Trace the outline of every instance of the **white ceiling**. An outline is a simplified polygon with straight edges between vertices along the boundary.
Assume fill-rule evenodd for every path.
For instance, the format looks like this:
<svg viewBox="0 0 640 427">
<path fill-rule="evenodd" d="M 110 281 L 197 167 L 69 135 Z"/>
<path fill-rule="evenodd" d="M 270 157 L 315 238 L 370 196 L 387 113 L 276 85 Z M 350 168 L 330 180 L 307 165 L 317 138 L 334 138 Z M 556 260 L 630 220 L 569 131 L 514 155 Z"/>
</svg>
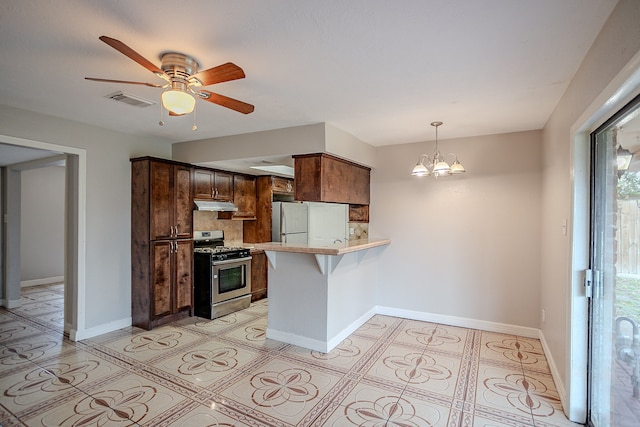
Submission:
<svg viewBox="0 0 640 427">
<path fill-rule="evenodd" d="M 431 140 L 434 132 L 429 123 L 437 119 L 445 122 L 438 135 L 444 139 L 542 128 L 614 6 L 617 0 L 234 0 L 131 1 L 101 0 L 3 0 L 0 4 L 0 103 L 124 132 L 161 138 L 172 142 L 199 139 L 322 122 L 327 122 L 375 146 Z M 162 90 L 150 87 L 86 81 L 84 76 L 161 83 L 155 75 L 98 39 L 101 34 L 118 39 L 159 66 L 159 53 L 173 49 L 196 57 L 204 70 L 231 61 L 244 69 L 247 78 L 205 88 L 255 105 L 255 113 L 245 115 L 198 100 L 196 132 L 192 131 L 193 115 L 166 118 L 164 127 L 159 126 L 160 106 L 138 108 L 105 99 L 106 95 L 120 90 L 157 102 Z"/>
</svg>

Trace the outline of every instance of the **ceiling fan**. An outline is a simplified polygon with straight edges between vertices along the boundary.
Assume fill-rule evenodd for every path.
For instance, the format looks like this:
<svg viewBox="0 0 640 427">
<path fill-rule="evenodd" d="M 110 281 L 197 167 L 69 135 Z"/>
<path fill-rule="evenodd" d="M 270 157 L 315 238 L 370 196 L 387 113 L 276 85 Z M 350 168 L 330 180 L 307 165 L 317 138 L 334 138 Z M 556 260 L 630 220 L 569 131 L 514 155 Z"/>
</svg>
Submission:
<svg viewBox="0 0 640 427">
<path fill-rule="evenodd" d="M 177 52 L 165 52 L 160 55 L 161 64 L 160 68 L 119 40 L 105 36 L 100 36 L 99 39 L 105 43 L 144 67 L 166 82 L 163 84 L 85 77 L 85 79 L 94 81 L 141 85 L 165 89 L 162 95 L 162 103 L 172 116 L 178 116 L 192 112 L 195 106 L 195 97 L 245 114 L 249 114 L 254 111 L 254 106 L 244 102 L 200 88 L 199 87 L 245 78 L 244 70 L 231 62 L 199 72 L 199 63 L 191 56 Z"/>
</svg>

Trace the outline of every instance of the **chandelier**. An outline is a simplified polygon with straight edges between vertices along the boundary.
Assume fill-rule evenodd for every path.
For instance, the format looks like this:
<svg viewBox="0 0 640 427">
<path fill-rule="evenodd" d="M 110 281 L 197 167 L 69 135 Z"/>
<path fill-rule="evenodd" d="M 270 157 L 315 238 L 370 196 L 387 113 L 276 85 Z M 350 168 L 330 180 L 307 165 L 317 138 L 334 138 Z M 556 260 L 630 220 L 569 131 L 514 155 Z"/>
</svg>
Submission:
<svg viewBox="0 0 640 427">
<path fill-rule="evenodd" d="M 435 121 L 430 124 L 436 128 L 436 140 L 434 154 L 430 156 L 426 154 L 421 155 L 416 165 L 412 170 L 411 175 L 416 176 L 426 176 L 431 175 L 436 178 L 456 174 L 467 172 L 463 166 L 459 161 L 454 153 L 449 153 L 445 156 L 453 156 L 454 162 L 450 165 L 446 162 L 445 157 L 440 152 L 438 148 L 438 127 L 444 123 L 440 121 Z"/>
</svg>

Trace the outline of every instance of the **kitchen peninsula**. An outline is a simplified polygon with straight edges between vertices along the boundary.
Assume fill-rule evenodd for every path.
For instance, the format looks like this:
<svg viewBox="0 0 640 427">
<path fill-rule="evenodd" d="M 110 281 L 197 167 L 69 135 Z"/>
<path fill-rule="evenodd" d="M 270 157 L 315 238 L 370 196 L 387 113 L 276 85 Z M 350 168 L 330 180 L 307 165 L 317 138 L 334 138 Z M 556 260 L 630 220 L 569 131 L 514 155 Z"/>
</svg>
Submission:
<svg viewBox="0 0 640 427">
<path fill-rule="evenodd" d="M 326 353 L 330 351 L 374 314 L 375 298 L 373 287 L 380 264 L 380 255 L 385 246 L 391 243 L 389 239 L 364 239 L 319 246 L 311 244 L 255 243 L 255 249 L 265 250 L 269 263 L 268 275 L 269 293 L 267 337 L 273 339 Z"/>
</svg>

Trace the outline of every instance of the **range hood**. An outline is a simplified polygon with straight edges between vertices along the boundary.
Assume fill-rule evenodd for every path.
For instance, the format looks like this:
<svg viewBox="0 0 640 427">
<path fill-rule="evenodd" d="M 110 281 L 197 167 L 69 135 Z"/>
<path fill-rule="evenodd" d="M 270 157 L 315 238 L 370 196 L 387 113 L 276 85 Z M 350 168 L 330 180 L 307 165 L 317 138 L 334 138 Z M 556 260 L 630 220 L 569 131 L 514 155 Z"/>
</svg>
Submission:
<svg viewBox="0 0 640 427">
<path fill-rule="evenodd" d="M 231 211 L 233 212 L 238 211 L 238 207 L 231 202 L 211 201 L 207 201 L 198 200 L 194 201 L 197 210 L 202 211 Z"/>
</svg>

